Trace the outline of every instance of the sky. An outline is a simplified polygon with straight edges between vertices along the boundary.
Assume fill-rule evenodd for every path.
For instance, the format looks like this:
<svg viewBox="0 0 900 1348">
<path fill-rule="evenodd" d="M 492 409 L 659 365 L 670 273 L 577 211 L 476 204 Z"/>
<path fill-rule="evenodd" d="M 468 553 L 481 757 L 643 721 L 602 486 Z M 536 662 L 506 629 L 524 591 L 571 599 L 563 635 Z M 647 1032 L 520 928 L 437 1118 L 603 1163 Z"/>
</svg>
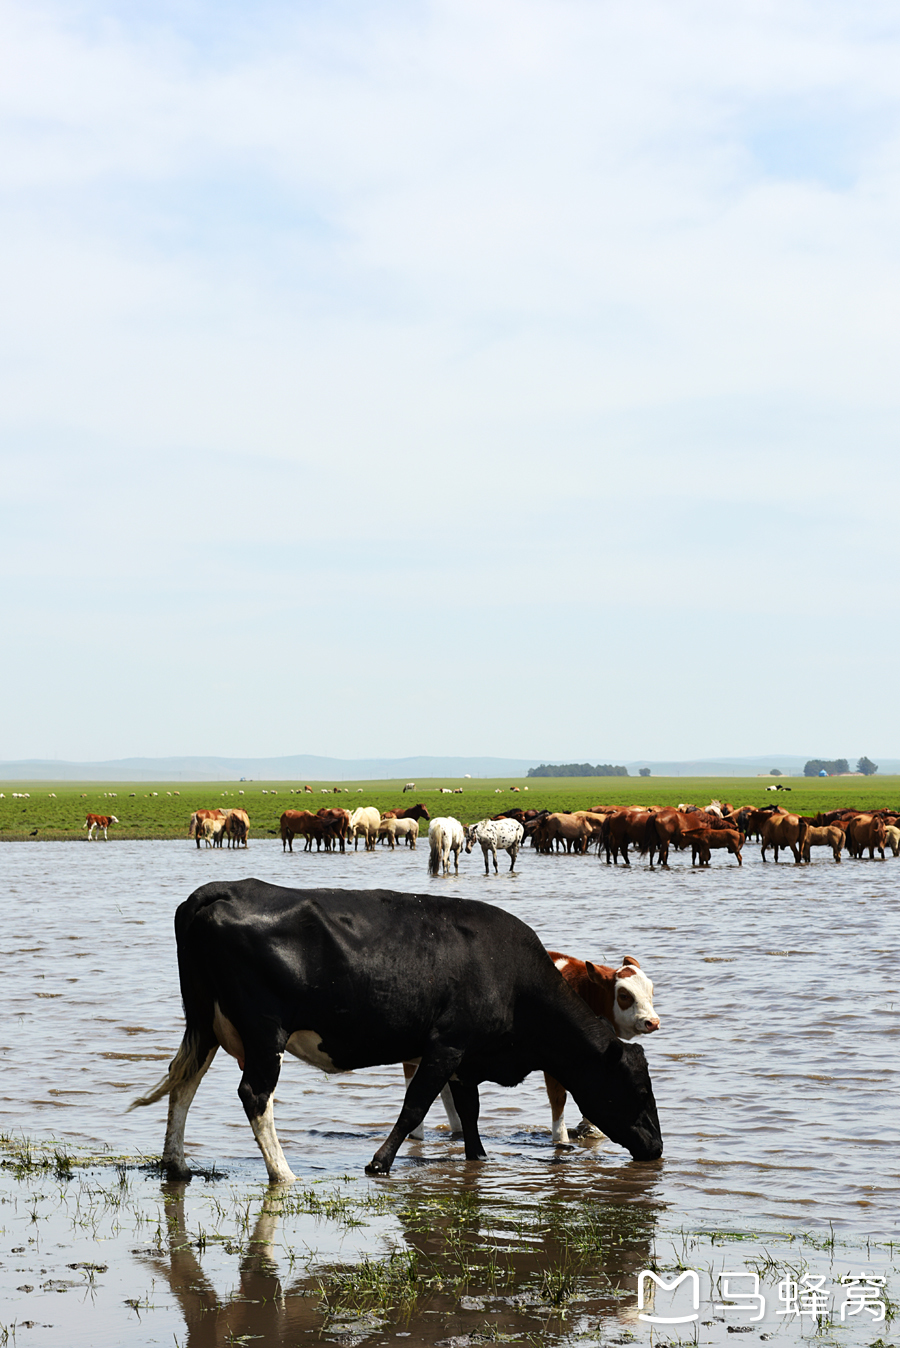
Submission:
<svg viewBox="0 0 900 1348">
<path fill-rule="evenodd" d="M 0 4 L 0 563 L 4 601 L 0 759 L 187 754 L 376 756 L 486 754 L 612 762 L 768 753 L 900 757 L 900 729 L 880 701 L 900 673 L 891 588 L 897 576 L 900 403 L 900 14 L 879 1 L 557 0 L 406 2 L 4 0 Z"/>
</svg>

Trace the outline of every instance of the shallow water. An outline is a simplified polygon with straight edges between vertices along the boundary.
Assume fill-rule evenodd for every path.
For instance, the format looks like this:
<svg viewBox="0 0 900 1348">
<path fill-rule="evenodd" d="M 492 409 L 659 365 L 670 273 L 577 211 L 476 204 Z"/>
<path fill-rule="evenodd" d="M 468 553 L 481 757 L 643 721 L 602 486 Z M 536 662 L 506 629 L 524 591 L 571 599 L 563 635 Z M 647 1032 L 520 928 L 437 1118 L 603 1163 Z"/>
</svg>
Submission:
<svg viewBox="0 0 900 1348">
<path fill-rule="evenodd" d="M 809 867 L 760 862 L 757 848 L 747 847 L 743 869 L 716 856 L 710 870 L 696 871 L 679 855 L 669 871 L 611 868 L 593 858 L 521 855 L 518 874 L 484 877 L 480 857 L 464 858 L 459 878 L 429 879 L 425 849 L 284 856 L 277 840 L 252 840 L 247 852 L 199 850 L 185 841 L 0 846 L 5 1001 L 0 1060 L 0 1130 L 61 1139 L 75 1146 L 155 1155 L 162 1143 L 166 1102 L 127 1115 L 126 1105 L 161 1076 L 182 1034 L 171 916 L 179 902 L 208 879 L 253 875 L 275 883 L 445 892 L 495 902 L 531 924 L 549 947 L 608 964 L 633 954 L 654 980 L 661 1030 L 642 1041 L 648 1055 L 665 1143 L 663 1162 L 640 1166 L 605 1139 L 557 1152 L 549 1142 L 549 1112 L 538 1073 L 513 1092 L 487 1084 L 482 1089 L 481 1133 L 490 1159 L 477 1168 L 477 1192 L 483 1202 L 585 1200 L 638 1207 L 666 1229 L 836 1233 L 849 1241 L 896 1239 L 898 1219 L 897 1082 L 898 1013 L 898 861 L 815 862 Z M 290 1059 L 279 1082 L 276 1122 L 290 1165 L 305 1180 L 357 1175 L 396 1120 L 403 1091 L 399 1066 L 329 1078 Z M 229 1184 L 258 1185 L 266 1175 L 236 1095 L 238 1066 L 220 1053 L 191 1107 L 187 1130 L 189 1160 L 226 1171 Z M 467 1180 L 460 1144 L 449 1139 L 439 1104 L 429 1117 L 425 1142 L 404 1144 L 388 1184 L 412 1184 L 420 1193 L 451 1191 Z"/>
</svg>

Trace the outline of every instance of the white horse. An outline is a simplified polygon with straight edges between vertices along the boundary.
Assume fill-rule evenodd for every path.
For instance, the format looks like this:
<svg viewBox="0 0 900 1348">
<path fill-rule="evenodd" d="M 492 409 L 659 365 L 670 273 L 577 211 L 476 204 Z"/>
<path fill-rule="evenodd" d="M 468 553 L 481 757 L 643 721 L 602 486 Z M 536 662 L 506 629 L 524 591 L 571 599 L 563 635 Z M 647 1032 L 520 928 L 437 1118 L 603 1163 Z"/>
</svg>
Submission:
<svg viewBox="0 0 900 1348">
<path fill-rule="evenodd" d="M 486 875 L 489 874 L 488 853 L 492 853 L 495 873 L 498 873 L 497 849 L 505 850 L 511 857 L 510 874 L 514 869 L 518 850 L 524 836 L 524 828 L 518 821 L 511 819 L 494 820 L 484 819 L 469 826 L 465 831 L 465 851 L 470 854 L 476 844 L 480 844 L 483 852 Z"/>
<path fill-rule="evenodd" d="M 350 814 L 349 825 L 349 833 L 354 839 L 354 849 L 358 850 L 358 839 L 360 834 L 364 834 L 366 850 L 374 850 L 379 827 L 381 823 L 380 812 L 374 807 L 359 807 Z"/>
<path fill-rule="evenodd" d="M 460 821 L 451 817 L 439 817 L 431 820 L 428 831 L 429 849 L 429 873 L 433 875 L 449 874 L 449 862 L 450 852 L 454 854 L 455 871 L 458 875 L 459 853 L 465 845 L 464 829 Z"/>
</svg>

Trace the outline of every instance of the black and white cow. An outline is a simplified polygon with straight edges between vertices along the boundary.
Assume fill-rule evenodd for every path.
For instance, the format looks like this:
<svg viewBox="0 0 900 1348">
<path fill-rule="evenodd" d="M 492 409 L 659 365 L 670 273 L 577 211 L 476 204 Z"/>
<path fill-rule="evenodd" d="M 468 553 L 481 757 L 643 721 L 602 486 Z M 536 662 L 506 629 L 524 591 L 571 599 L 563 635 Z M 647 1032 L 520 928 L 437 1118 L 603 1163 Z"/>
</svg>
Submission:
<svg viewBox="0 0 900 1348">
<path fill-rule="evenodd" d="M 285 1050 L 328 1073 L 397 1062 L 417 1062 L 397 1123 L 366 1169 L 370 1174 L 387 1174 L 403 1140 L 418 1126 L 448 1081 L 461 1122 L 467 1160 L 485 1156 L 478 1131 L 478 1084 L 488 1079 L 512 1087 L 537 1068 L 549 1072 L 570 1092 L 585 1116 L 639 1160 L 660 1157 L 663 1143 L 643 1049 L 620 1041 L 609 1023 L 596 1017 L 563 978 L 533 931 L 510 913 L 480 902 L 386 891 L 292 890 L 251 879 L 204 885 L 176 909 L 175 929 L 186 1024 L 184 1037 L 165 1079 L 135 1106 L 170 1096 L 163 1162 L 171 1175 L 185 1176 L 184 1134 L 187 1112 L 200 1081 L 220 1045 L 237 1058 L 242 1071 L 238 1092 L 273 1183 L 294 1180 L 273 1127 L 273 1096 Z"/>
</svg>

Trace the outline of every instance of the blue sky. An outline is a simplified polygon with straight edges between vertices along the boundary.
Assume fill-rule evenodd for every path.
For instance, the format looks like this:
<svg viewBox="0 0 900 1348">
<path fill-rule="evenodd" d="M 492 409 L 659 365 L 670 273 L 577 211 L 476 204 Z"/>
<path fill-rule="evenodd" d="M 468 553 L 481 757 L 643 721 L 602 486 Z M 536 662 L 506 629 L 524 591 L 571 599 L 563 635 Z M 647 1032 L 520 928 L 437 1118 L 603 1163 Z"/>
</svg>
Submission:
<svg viewBox="0 0 900 1348">
<path fill-rule="evenodd" d="M 104 758 L 138 754 L 490 754 L 613 761 L 764 753 L 900 755 L 900 733 L 874 712 L 872 690 L 893 687 L 900 664 L 891 596 L 897 565 L 900 236 L 900 18 L 887 4 L 540 3 L 113 4 L 8 2 L 0 9 L 0 327 L 5 717 L 0 757 Z"/>
</svg>

